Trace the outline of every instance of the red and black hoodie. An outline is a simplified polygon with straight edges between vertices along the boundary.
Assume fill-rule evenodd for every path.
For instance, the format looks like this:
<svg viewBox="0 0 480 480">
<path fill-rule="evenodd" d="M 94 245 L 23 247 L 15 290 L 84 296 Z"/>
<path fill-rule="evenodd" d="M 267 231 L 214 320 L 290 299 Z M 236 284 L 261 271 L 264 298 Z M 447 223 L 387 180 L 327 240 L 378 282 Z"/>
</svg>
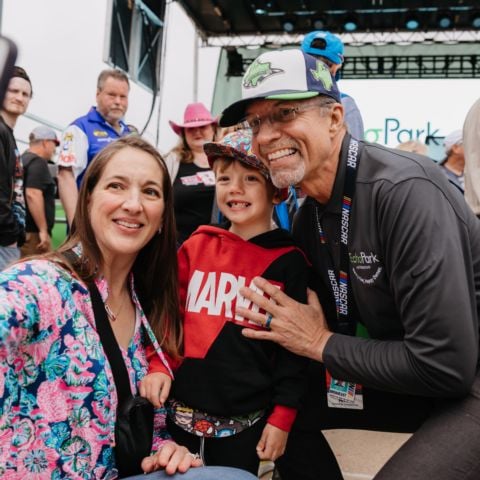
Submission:
<svg viewBox="0 0 480 480">
<path fill-rule="evenodd" d="M 211 226 L 200 226 L 178 251 L 179 267 L 180 301 L 184 324 L 184 358 L 175 375 L 170 396 L 193 408 L 214 415 L 225 417 L 241 416 L 267 408 L 270 413 L 268 422 L 289 432 L 305 389 L 305 368 L 308 361 L 271 342 L 247 339 L 240 333 L 245 326 L 260 328 L 235 315 L 235 307 L 240 301 L 248 308 L 256 308 L 238 294 L 241 286 L 250 286 L 254 277 L 261 276 L 277 286 L 289 296 L 306 304 L 308 265 L 302 252 L 294 246 L 290 235 L 286 230 L 277 229 L 261 234 L 247 241 L 223 228 Z M 151 364 L 151 372 L 155 370 Z"/>
</svg>

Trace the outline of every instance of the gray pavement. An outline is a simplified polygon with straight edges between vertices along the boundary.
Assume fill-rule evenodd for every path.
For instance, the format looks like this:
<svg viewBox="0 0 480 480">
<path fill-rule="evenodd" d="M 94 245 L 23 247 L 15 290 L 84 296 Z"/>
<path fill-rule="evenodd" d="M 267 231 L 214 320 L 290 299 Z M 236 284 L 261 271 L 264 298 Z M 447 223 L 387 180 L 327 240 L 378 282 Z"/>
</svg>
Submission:
<svg viewBox="0 0 480 480">
<path fill-rule="evenodd" d="M 335 454 L 343 473 L 345 480 L 370 480 L 411 435 L 409 434 L 402 434 L 382 432 L 376 432 L 360 430 L 331 430 L 323 432 Z"/>
</svg>

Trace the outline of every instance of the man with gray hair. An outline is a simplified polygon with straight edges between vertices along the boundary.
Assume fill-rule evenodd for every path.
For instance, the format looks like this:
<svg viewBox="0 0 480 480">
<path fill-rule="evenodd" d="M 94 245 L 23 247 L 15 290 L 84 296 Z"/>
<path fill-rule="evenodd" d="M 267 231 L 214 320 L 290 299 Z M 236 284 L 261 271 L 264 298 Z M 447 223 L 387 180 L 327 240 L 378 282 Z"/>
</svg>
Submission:
<svg viewBox="0 0 480 480">
<path fill-rule="evenodd" d="M 284 455 L 277 461 L 282 480 L 343 479 L 334 455 L 322 434 L 322 429 L 354 428 L 414 433 L 377 475 L 375 480 L 478 480 L 480 476 L 480 389 L 479 334 L 480 291 L 480 223 L 460 195 L 430 158 L 355 139 L 346 129 L 339 92 L 324 63 L 298 49 L 263 52 L 249 67 L 242 81 L 242 99 L 225 109 L 219 123 L 224 128 L 243 120 L 252 128 L 252 149 L 268 167 L 273 183 L 279 188 L 297 184 L 308 196 L 294 218 L 293 237 L 312 264 L 307 305 L 296 302 L 267 280 L 255 277 L 252 288 L 241 288 L 245 301 L 236 307 L 236 315 L 269 328 L 242 330 L 249 339 L 273 341 L 297 354 L 311 358 L 308 393 L 291 430 Z"/>
<path fill-rule="evenodd" d="M 51 234 L 55 220 L 55 201 L 56 185 L 47 163 L 52 160 L 59 142 L 55 133 L 51 128 L 42 125 L 35 128 L 29 135 L 29 149 L 23 153 L 21 157 L 24 171 L 24 188 L 27 211 L 26 216 L 26 240 L 21 249 L 22 256 L 45 253 L 51 250 Z"/>
<path fill-rule="evenodd" d="M 87 167 L 95 155 L 109 143 L 129 133 L 129 129 L 123 120 L 128 107 L 129 81 L 127 76 L 124 72 L 114 69 L 102 70 L 97 80 L 96 107 L 92 107 L 86 115 L 76 119 L 63 133 L 58 162 L 59 169 L 58 176 L 59 195 L 65 211 L 68 223 L 72 222 L 77 202 L 78 190 Z"/>
</svg>

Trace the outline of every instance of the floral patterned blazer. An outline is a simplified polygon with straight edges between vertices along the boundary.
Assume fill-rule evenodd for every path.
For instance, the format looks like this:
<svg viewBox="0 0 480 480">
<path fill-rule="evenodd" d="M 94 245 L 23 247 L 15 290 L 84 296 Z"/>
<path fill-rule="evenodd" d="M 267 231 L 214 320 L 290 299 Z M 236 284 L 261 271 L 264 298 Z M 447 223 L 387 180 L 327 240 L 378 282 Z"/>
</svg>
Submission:
<svg viewBox="0 0 480 480">
<path fill-rule="evenodd" d="M 48 260 L 36 259 L 14 265 L 0 273 L 0 478 L 5 479 L 112 479 L 117 477 L 113 448 L 117 398 L 113 375 L 97 334 L 90 296 L 87 287 L 59 264 Z M 129 374 L 132 391 L 137 391 L 137 385 L 148 369 L 144 340 L 149 336 L 163 362 L 168 365 L 150 328 L 135 293 L 131 296 L 136 306 L 136 321 L 134 333 L 128 348 L 122 352 Z M 169 438 L 165 428 L 165 411 L 157 410 L 155 417 L 153 452 Z M 97 279 L 96 283 L 104 302 L 108 294 L 108 285 L 104 279 Z M 131 276 L 131 291 L 134 292 Z"/>
</svg>

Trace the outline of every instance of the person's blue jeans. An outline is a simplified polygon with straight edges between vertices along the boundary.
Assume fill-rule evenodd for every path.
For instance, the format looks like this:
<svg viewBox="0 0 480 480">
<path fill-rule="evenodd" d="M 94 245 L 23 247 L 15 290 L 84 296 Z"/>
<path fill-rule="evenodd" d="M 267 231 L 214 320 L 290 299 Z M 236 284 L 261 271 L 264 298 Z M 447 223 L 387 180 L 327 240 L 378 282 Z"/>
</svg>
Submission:
<svg viewBox="0 0 480 480">
<path fill-rule="evenodd" d="M 234 468 L 226 467 L 207 466 L 205 467 L 190 468 L 186 473 L 182 474 L 178 473 L 173 475 L 168 475 L 163 471 L 159 471 L 146 475 L 142 474 L 131 477 L 128 477 L 128 480 L 258 480 L 258 478 L 248 472 Z"/>
<path fill-rule="evenodd" d="M 19 248 L 15 247 L 8 247 L 0 246 L 0 271 L 4 270 L 7 267 L 12 263 L 20 258 L 20 252 Z"/>
</svg>

